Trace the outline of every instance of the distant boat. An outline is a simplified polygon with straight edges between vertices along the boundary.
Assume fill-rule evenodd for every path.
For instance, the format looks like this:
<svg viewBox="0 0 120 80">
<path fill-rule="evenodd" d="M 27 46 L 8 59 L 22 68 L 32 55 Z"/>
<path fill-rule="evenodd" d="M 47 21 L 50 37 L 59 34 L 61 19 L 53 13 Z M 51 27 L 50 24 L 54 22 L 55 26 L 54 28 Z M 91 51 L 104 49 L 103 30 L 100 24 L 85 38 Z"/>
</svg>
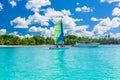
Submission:
<svg viewBox="0 0 120 80">
<path fill-rule="evenodd" d="M 64 38 L 63 27 L 62 20 L 59 20 L 56 25 L 54 34 L 55 46 L 56 47 L 50 47 L 50 49 L 69 49 L 64 46 Z"/>
<path fill-rule="evenodd" d="M 98 43 L 95 43 L 91 41 L 81 41 L 73 45 L 75 47 L 97 47 L 101 44 Z"/>
</svg>

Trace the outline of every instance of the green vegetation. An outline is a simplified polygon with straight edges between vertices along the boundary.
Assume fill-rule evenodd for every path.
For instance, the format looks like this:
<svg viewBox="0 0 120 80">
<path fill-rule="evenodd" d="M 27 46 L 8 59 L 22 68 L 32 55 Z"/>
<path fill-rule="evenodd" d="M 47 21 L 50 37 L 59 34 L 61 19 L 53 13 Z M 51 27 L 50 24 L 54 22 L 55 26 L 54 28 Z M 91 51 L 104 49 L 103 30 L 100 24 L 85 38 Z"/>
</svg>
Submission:
<svg viewBox="0 0 120 80">
<path fill-rule="evenodd" d="M 20 38 L 16 36 L 8 35 L 0 35 L 0 45 L 45 45 L 43 44 L 48 45 L 53 45 L 54 43 L 54 39 L 49 37 L 47 38 L 45 38 L 41 36 L 34 36 L 30 38 Z M 78 37 L 74 35 L 69 35 L 65 36 L 65 45 L 72 45 L 76 43 L 77 42 L 82 41 L 86 41 L 90 40 L 94 42 L 97 42 L 101 44 L 120 44 L 120 39 L 116 39 L 108 37 L 102 38 L 96 39 L 98 38 L 91 39 L 93 38 L 79 37 Z"/>
</svg>

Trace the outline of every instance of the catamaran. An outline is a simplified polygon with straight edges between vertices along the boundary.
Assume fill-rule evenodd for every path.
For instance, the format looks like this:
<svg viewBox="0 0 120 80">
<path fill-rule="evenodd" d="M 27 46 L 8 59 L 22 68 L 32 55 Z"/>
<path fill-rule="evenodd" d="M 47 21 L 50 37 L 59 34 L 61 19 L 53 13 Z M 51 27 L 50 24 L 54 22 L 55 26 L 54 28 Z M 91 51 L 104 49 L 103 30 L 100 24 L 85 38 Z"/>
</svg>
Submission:
<svg viewBox="0 0 120 80">
<path fill-rule="evenodd" d="M 55 45 L 57 46 L 53 47 L 50 47 L 50 49 L 69 49 L 65 47 L 64 44 L 64 38 L 63 27 L 62 20 L 59 20 L 56 25 L 54 35 Z"/>
<path fill-rule="evenodd" d="M 97 47 L 101 44 L 98 43 L 95 43 L 91 41 L 81 41 L 73 45 L 75 47 Z"/>
</svg>

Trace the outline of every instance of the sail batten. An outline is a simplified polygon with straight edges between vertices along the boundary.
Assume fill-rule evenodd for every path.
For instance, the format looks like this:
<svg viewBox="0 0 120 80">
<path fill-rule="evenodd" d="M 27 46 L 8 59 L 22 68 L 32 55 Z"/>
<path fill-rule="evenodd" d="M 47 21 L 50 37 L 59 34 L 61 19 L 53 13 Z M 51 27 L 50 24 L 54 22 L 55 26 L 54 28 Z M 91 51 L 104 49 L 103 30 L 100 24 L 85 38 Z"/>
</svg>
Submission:
<svg viewBox="0 0 120 80">
<path fill-rule="evenodd" d="M 62 20 L 61 20 L 57 22 L 55 29 L 55 33 L 54 37 L 55 41 L 55 44 L 64 44 L 64 40 L 63 27 Z"/>
</svg>

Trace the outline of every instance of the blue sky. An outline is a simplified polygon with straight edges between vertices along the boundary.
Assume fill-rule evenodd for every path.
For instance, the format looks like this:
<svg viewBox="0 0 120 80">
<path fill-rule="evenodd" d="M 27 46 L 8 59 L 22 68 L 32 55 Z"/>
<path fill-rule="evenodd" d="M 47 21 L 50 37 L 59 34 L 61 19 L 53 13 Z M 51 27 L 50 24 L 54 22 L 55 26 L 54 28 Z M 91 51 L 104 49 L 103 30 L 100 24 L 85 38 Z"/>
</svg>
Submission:
<svg viewBox="0 0 120 80">
<path fill-rule="evenodd" d="M 0 33 L 1 35 L 6 34 L 23 37 L 30 37 L 36 35 L 41 35 L 45 37 L 50 37 L 54 35 L 54 28 L 57 21 L 61 19 L 63 20 L 64 32 L 65 35 L 71 34 L 74 35 L 88 37 L 102 37 L 109 34 L 112 36 L 110 37 L 120 38 L 120 0 L 63 0 L 65 1 L 57 0 L 1 0 L 0 3 Z"/>
</svg>

